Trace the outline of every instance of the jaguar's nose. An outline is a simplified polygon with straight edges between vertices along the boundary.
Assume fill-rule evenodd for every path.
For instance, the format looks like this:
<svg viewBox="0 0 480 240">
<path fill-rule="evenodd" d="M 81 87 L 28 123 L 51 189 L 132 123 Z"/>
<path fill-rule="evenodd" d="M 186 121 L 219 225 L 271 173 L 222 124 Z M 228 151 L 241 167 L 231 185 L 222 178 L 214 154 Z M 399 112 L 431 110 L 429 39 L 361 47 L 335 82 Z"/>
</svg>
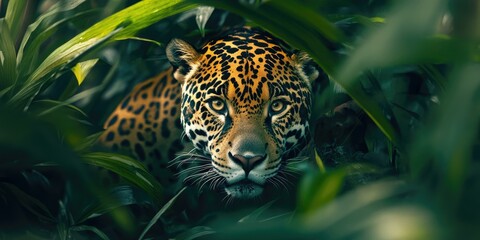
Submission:
<svg viewBox="0 0 480 240">
<path fill-rule="evenodd" d="M 246 176 L 248 176 L 249 172 L 254 168 L 262 163 L 266 159 L 266 155 L 255 155 L 257 156 L 249 155 L 245 155 L 237 154 L 233 155 L 233 154 L 229 152 L 229 156 L 232 161 L 237 164 L 241 166 L 245 172 Z"/>
</svg>

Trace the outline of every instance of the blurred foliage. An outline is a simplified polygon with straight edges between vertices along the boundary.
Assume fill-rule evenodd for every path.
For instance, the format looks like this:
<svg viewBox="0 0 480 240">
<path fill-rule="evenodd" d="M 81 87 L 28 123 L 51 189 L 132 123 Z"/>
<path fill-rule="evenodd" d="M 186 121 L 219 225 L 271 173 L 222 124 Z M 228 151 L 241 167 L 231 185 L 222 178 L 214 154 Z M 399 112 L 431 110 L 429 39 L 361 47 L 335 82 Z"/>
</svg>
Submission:
<svg viewBox="0 0 480 240">
<path fill-rule="evenodd" d="M 480 237 L 480 164 L 480 108 L 480 70 L 479 59 L 480 21 L 479 2 L 470 0 L 425 0 L 421 1 L 365 0 L 270 0 L 213 1 L 209 0 L 128 0 L 110 1 L 88 0 L 0 0 L 0 212 L 0 239 L 7 239 L 240 239 L 264 237 L 270 239 L 472 239 Z M 127 156 L 105 152 L 94 145 L 106 117 L 135 84 L 169 67 L 163 48 L 171 38 L 182 38 L 197 46 L 225 28 L 246 25 L 262 27 L 297 48 L 309 53 L 324 73 L 315 87 L 313 144 L 318 154 L 307 161 L 294 161 L 287 167 L 296 173 L 278 189 L 272 186 L 261 199 L 246 201 L 223 200 L 223 193 L 187 186 L 173 197 L 165 194 L 170 186 L 161 186 L 142 164 Z M 118 185 L 103 181 L 101 171 L 108 169 L 114 178 L 125 179 Z"/>
</svg>

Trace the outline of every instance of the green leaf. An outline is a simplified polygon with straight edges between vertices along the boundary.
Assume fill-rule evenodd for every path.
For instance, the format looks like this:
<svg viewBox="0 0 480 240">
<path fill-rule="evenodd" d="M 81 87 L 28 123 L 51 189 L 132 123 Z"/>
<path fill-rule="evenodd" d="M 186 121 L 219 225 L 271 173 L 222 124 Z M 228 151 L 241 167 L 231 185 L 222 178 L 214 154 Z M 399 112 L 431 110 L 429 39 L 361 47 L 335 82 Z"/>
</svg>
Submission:
<svg viewBox="0 0 480 240">
<path fill-rule="evenodd" d="M 41 202 L 37 199 L 32 197 L 16 186 L 12 184 L 8 183 L 0 183 L 0 188 L 2 188 L 9 193 L 8 195 L 14 196 L 18 203 L 26 209 L 31 213 L 43 221 L 54 222 L 55 220 L 52 214 L 46 206 Z"/>
<path fill-rule="evenodd" d="M 102 86 L 98 86 L 83 91 L 74 95 L 67 99 L 63 101 L 45 100 L 40 100 L 33 102 L 36 103 L 45 103 L 49 102 L 51 104 L 49 108 L 44 109 L 43 108 L 41 112 L 37 112 L 37 115 L 40 116 L 46 115 L 59 109 L 60 108 L 64 107 L 68 107 L 86 117 L 87 115 L 79 108 L 73 105 L 72 104 L 99 92 L 102 88 Z"/>
<path fill-rule="evenodd" d="M 385 121 L 384 125 L 376 125 L 382 128 L 380 128 L 389 139 L 391 141 L 396 144 L 399 148 L 403 149 L 401 135 L 401 130 L 397 119 L 389 102 L 386 95 L 383 91 L 377 78 L 368 70 L 365 74 L 371 87 L 375 94 L 375 100 L 380 103 L 383 115 L 389 123 Z M 382 117 L 377 113 L 376 118 Z M 386 129 L 388 125 L 388 130 Z"/>
<path fill-rule="evenodd" d="M 28 109 L 29 105 L 28 100 L 31 101 L 40 90 L 43 85 L 55 78 L 57 74 L 70 67 L 73 67 L 72 64 L 83 57 L 88 53 L 92 51 L 102 44 L 106 42 L 122 29 L 120 28 L 112 32 L 108 35 L 101 39 L 90 39 L 90 41 L 84 42 L 75 46 L 75 48 L 65 52 L 59 53 L 56 60 L 58 64 L 52 64 L 55 66 L 51 66 L 44 69 L 44 75 L 37 79 L 33 80 L 32 76 L 34 76 L 35 72 L 30 76 L 17 93 L 10 99 L 9 103 L 17 107 L 21 104 L 25 104 L 24 109 Z M 36 70 L 42 69 L 42 65 L 40 65 Z M 69 55 L 75 53 L 77 55 Z M 44 76 L 48 74 L 50 76 Z M 46 62 L 44 61 L 42 64 Z"/>
<path fill-rule="evenodd" d="M 79 226 L 75 226 L 70 228 L 70 231 L 77 231 L 75 232 L 88 231 L 93 233 L 96 235 L 101 239 L 105 240 L 109 240 L 110 238 L 102 231 L 96 227 L 92 226 L 85 225 L 81 225 Z"/>
<path fill-rule="evenodd" d="M 18 66 L 26 65 L 30 65 L 35 56 L 38 55 L 39 49 L 41 44 L 46 40 L 64 23 L 80 15 L 82 17 L 83 13 L 76 14 L 73 16 L 68 16 L 54 23 L 48 23 L 51 21 L 59 14 L 66 13 L 69 11 L 73 10 L 84 2 L 86 0 L 78 0 L 74 1 L 60 2 L 51 7 L 48 11 L 38 17 L 36 21 L 29 25 L 24 35 L 18 51 L 17 62 Z M 23 71 L 28 71 L 30 73 L 29 69 L 24 67 L 19 68 Z M 46 29 L 41 28 L 42 23 L 47 26 Z"/>
<path fill-rule="evenodd" d="M 432 44 L 424 44 L 433 33 L 436 25 L 444 11 L 446 2 L 442 0 L 429 0 L 420 2 L 414 1 L 409 1 L 401 2 L 392 15 L 388 20 L 386 24 L 381 25 L 379 29 L 368 35 L 362 43 L 353 52 L 334 76 L 334 80 L 342 86 L 347 92 L 369 116 L 386 136 L 391 141 L 397 146 L 400 144 L 399 133 L 395 126 L 386 118 L 380 105 L 361 90 L 357 76 L 369 69 L 394 65 L 397 64 L 416 63 L 423 58 L 431 60 L 431 53 L 435 53 L 438 57 L 442 58 L 444 49 L 440 48 L 435 52 L 431 51 Z M 419 54 L 418 50 L 430 54 Z"/>
<path fill-rule="evenodd" d="M 276 200 L 273 200 L 256 209 L 251 213 L 237 221 L 240 223 L 251 222 L 253 221 L 254 222 L 258 221 L 259 216 L 268 209 L 269 209 Z"/>
<path fill-rule="evenodd" d="M 276 6 L 279 12 L 283 12 L 289 14 L 295 19 L 309 27 L 312 31 L 316 31 L 322 34 L 326 38 L 333 42 L 341 42 L 345 40 L 345 37 L 342 32 L 333 24 L 313 9 L 297 1 L 291 0 L 287 1 L 283 0 L 275 0 L 277 1 L 272 1 L 272 5 Z"/>
<path fill-rule="evenodd" d="M 145 0 L 137 3 L 114 14 L 99 22 L 73 38 L 52 52 L 31 75 L 18 92 L 14 95 L 10 101 L 13 104 L 23 104 L 37 92 L 43 83 L 49 80 L 53 74 L 77 60 L 88 52 L 92 51 L 102 44 L 108 41 L 123 39 L 134 36 L 138 31 L 164 18 L 187 10 L 196 6 L 180 0 Z"/>
<path fill-rule="evenodd" d="M 185 191 L 186 187 L 184 187 L 158 211 L 145 228 L 139 238 L 139 240 L 141 240 L 143 239 L 145 235 L 149 230 L 160 218 L 173 204 L 180 195 Z"/>
<path fill-rule="evenodd" d="M 323 174 L 324 172 L 325 174 L 326 170 L 322 160 L 316 149 L 314 149 L 315 157 L 315 161 L 319 169 L 319 172 Z"/>
<path fill-rule="evenodd" d="M 88 120 L 88 116 L 79 108 L 73 105 L 62 102 L 51 100 L 40 100 L 32 103 L 28 112 L 34 114 L 39 118 L 49 123 L 59 131 L 57 134 L 61 136 L 63 141 L 67 142 L 71 146 L 76 146 L 84 142 L 84 138 L 89 135 L 89 132 L 94 129 L 92 125 Z"/>
<path fill-rule="evenodd" d="M 478 142 L 478 135 L 480 128 L 480 82 L 478 78 L 480 71 L 480 65 L 476 63 L 467 63 L 456 68 L 449 77 L 449 85 L 440 97 L 441 108 L 436 109 L 432 114 L 432 120 L 411 144 L 409 164 L 413 178 L 424 184 L 426 180 L 435 184 L 443 202 L 453 209 L 461 206 L 460 197 L 473 190 L 466 188 L 468 182 L 467 177 L 472 171 L 473 163 L 477 160 L 474 155 L 475 149 L 475 142 Z"/>
<path fill-rule="evenodd" d="M 333 226 L 344 228 L 344 225 L 338 223 L 353 216 L 358 211 L 376 203 L 384 201 L 386 199 L 390 198 L 411 192 L 412 189 L 410 188 L 404 183 L 400 181 L 385 181 L 383 182 L 374 183 L 359 187 L 349 192 L 322 208 L 312 209 L 310 213 L 302 216 L 301 221 L 308 229 L 315 229 L 318 231 Z"/>
<path fill-rule="evenodd" d="M 71 7 L 61 8 L 56 7 L 42 15 L 33 23 L 29 25 L 23 38 L 18 52 L 17 59 L 18 69 L 22 74 L 20 83 L 23 83 L 35 68 L 38 67 L 38 57 L 39 57 L 42 44 L 46 41 L 61 27 L 65 24 L 73 20 L 87 17 L 95 11 L 91 10 L 82 12 L 71 15 L 69 12 L 74 12 L 76 6 L 69 6 Z M 64 14 L 67 16 L 62 18 L 58 21 L 50 24 L 47 24 L 59 14 Z M 45 29 L 42 27 L 47 26 Z"/>
<path fill-rule="evenodd" d="M 129 37 L 124 40 L 134 40 L 146 42 L 152 43 L 158 46 L 162 46 L 162 43 L 159 42 L 152 39 L 143 38 L 139 37 Z"/>
<path fill-rule="evenodd" d="M 331 172 L 311 174 L 306 176 L 301 184 L 299 191 L 299 200 L 300 212 L 305 214 L 309 214 L 321 208 L 331 201 L 336 197 L 340 190 L 343 184 L 346 173 L 345 169 L 338 169 Z"/>
<path fill-rule="evenodd" d="M 94 152 L 92 153 L 88 153 L 82 156 L 82 159 L 89 164 L 107 169 L 117 174 L 126 180 L 137 186 L 142 189 L 146 192 L 158 203 L 162 202 L 163 198 L 163 188 L 160 184 L 145 168 L 141 163 L 134 159 L 123 155 L 111 153 Z"/>
<path fill-rule="evenodd" d="M 95 133 L 84 138 L 83 141 L 75 146 L 74 145 L 74 150 L 77 152 L 87 151 L 91 148 L 97 144 L 99 137 L 103 134 L 103 130 L 102 132 Z"/>
<path fill-rule="evenodd" d="M 445 90 L 447 82 L 444 76 L 434 67 L 430 64 L 422 64 L 424 65 L 420 65 L 420 69 L 424 71 L 429 77 L 429 78 L 433 80 L 441 90 Z"/>
<path fill-rule="evenodd" d="M 216 233 L 216 231 L 209 227 L 205 226 L 197 226 L 187 230 L 176 236 L 175 237 L 176 240 L 191 240 L 199 238 L 204 236 L 209 235 Z"/>
<path fill-rule="evenodd" d="M 81 62 L 77 63 L 72 69 L 72 71 L 77 79 L 78 85 L 81 85 L 85 78 L 96 63 L 97 63 L 98 59 L 99 58 L 95 59 L 94 59 Z"/>
<path fill-rule="evenodd" d="M 131 205 L 137 203 L 131 186 L 118 186 L 113 189 L 105 196 L 101 195 L 92 203 L 85 208 L 75 222 L 77 224 L 83 223 L 88 220 L 92 218 L 100 216 L 113 211 L 121 207 Z M 120 210 L 120 213 L 115 213 L 118 215 L 122 214 Z"/>
<path fill-rule="evenodd" d="M 13 41 L 15 41 L 19 34 L 23 24 L 23 19 L 26 9 L 27 4 L 28 0 L 10 0 L 8 3 L 7 9 L 6 11 L 5 20 L 10 30 L 10 35 Z M 2 36 L 4 36 L 3 33 Z"/>
<path fill-rule="evenodd" d="M 16 61 L 15 63 L 16 54 L 13 36 L 10 32 L 7 24 L 4 19 L 0 19 L 0 69 L 0 90 L 5 89 L 10 86 L 14 83 L 17 76 L 16 67 Z"/>
</svg>

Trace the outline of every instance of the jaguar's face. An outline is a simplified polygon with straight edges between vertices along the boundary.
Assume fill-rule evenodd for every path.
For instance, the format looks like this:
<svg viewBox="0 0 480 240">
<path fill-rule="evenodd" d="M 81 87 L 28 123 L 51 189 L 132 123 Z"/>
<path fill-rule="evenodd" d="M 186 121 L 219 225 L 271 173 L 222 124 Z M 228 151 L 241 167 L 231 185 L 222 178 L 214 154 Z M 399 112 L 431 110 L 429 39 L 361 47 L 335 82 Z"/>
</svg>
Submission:
<svg viewBox="0 0 480 240">
<path fill-rule="evenodd" d="M 304 67 L 306 56 L 295 54 L 286 50 L 271 36 L 257 30 L 243 29 L 223 38 L 209 42 L 198 53 L 184 42 L 175 39 L 169 46 L 168 50 L 170 61 L 177 62 L 179 67 L 175 75 L 182 83 L 182 113 L 181 120 L 186 134 L 197 149 L 210 158 L 209 170 L 204 173 L 212 176 L 206 179 L 221 179 L 228 195 L 239 198 L 252 198 L 262 193 L 264 184 L 276 176 L 292 153 L 305 145 L 308 137 L 311 100 L 310 82 Z"/>
</svg>

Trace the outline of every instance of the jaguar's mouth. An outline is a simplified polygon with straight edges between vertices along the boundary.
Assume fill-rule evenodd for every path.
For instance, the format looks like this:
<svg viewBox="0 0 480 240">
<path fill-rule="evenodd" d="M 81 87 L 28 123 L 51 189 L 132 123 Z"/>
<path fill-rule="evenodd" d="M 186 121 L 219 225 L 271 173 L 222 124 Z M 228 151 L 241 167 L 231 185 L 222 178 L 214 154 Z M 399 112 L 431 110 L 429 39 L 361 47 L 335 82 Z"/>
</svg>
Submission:
<svg viewBox="0 0 480 240">
<path fill-rule="evenodd" d="M 225 186 L 225 190 L 227 194 L 235 198 L 246 199 L 250 199 L 260 195 L 263 191 L 263 185 L 258 184 L 250 180 L 246 179 L 239 181 L 232 184 L 228 184 Z"/>
</svg>

